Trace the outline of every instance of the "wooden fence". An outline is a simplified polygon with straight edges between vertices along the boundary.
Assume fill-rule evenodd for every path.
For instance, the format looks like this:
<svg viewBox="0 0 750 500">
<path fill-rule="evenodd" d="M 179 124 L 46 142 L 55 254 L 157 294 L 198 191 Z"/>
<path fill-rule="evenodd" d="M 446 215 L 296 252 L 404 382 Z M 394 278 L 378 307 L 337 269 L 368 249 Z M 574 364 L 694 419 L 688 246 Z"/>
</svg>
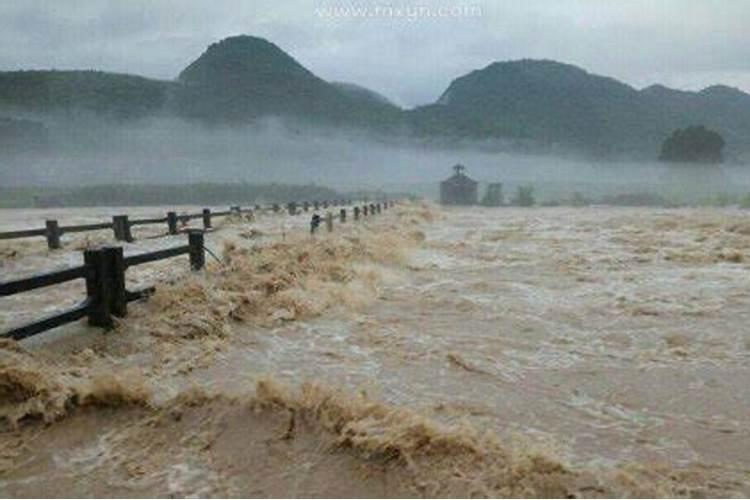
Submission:
<svg viewBox="0 0 750 500">
<path fill-rule="evenodd" d="M 191 268 L 194 272 L 203 269 L 205 264 L 204 229 L 189 229 L 187 245 L 124 257 L 122 247 L 108 246 L 83 251 L 83 265 L 0 283 L 0 298 L 32 290 L 60 284 L 84 278 L 86 287 L 86 297 L 74 307 L 1 333 L 0 338 L 23 339 L 68 323 L 87 317 L 89 326 L 108 328 L 113 326 L 113 317 L 126 317 L 128 303 L 148 296 L 156 290 L 153 286 L 134 291 L 127 290 L 125 284 L 125 273 L 128 268 L 185 254 L 189 255 Z M 353 207 L 352 214 L 354 220 L 378 214 L 394 205 L 393 200 Z M 174 219 L 173 211 L 164 219 L 147 219 L 114 223 L 119 229 L 121 237 L 129 235 L 129 225 Z M 206 229 L 211 227 L 211 213 L 206 208 L 201 215 Z M 321 218 L 316 214 L 311 219 L 311 233 L 316 233 Z M 333 212 L 328 212 L 325 219 L 327 231 L 333 231 Z M 341 208 L 338 215 L 341 223 L 345 223 L 347 218 L 347 208 Z M 297 204 L 291 203 L 286 207 L 290 215 L 298 214 Z M 329 202 L 314 202 L 313 206 L 330 206 Z M 101 229 L 103 225 L 69 226 L 75 228 L 96 226 L 95 229 Z M 304 201 L 302 210 L 308 211 L 311 205 Z M 242 212 L 237 206 L 227 213 Z M 280 207 L 276 204 L 272 209 L 279 211 Z M 106 223 L 105 228 L 113 226 Z"/>
</svg>

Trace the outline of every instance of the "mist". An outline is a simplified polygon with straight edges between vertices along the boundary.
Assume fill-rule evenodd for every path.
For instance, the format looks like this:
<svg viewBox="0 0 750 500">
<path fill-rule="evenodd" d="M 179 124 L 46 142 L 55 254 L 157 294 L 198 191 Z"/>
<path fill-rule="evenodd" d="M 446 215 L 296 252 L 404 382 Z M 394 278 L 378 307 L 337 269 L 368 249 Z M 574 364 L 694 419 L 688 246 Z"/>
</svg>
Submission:
<svg viewBox="0 0 750 500">
<path fill-rule="evenodd" d="M 595 197 L 611 194 L 650 192 L 685 196 L 689 199 L 699 196 L 708 197 L 723 193 L 743 194 L 750 191 L 750 173 L 744 164 L 700 167 L 668 166 L 660 162 L 602 161 L 549 154 L 517 153 L 494 150 L 485 143 L 464 143 L 448 146 L 384 136 L 362 130 L 314 126 L 302 122 L 268 118 L 246 126 L 208 126 L 174 118 L 156 118 L 121 124 L 90 117 L 48 118 L 49 146 L 44 153 L 25 154 L 7 158 L 0 164 L 0 184 L 7 187 L 21 186 L 62 187 L 102 184 L 148 184 L 227 183 L 320 185 L 343 191 L 380 190 L 387 192 L 406 192 L 435 199 L 439 181 L 450 175 L 452 166 L 459 163 L 467 166 L 467 173 L 481 183 L 502 182 L 507 196 L 520 185 L 533 185 L 539 200 L 567 199 L 576 192 Z"/>
</svg>

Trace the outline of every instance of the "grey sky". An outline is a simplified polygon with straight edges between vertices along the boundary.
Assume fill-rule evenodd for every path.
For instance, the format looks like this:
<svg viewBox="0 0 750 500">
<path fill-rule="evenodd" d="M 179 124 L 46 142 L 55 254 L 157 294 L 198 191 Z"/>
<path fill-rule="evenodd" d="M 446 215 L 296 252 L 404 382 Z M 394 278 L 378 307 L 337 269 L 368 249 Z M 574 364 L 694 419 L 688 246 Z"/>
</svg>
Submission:
<svg viewBox="0 0 750 500">
<path fill-rule="evenodd" d="M 481 0 L 275 0 L 0 0 L 0 70 L 39 68 L 91 68 L 171 79 L 212 42 L 233 34 L 251 34 L 268 38 L 324 79 L 355 82 L 380 92 L 402 105 L 410 106 L 434 101 L 453 78 L 495 61 L 528 57 L 554 59 L 579 65 L 590 71 L 615 77 L 638 87 L 657 82 L 680 88 L 698 89 L 714 83 L 726 83 L 750 92 L 750 34 L 750 0 L 549 0 L 503 1 Z M 368 17 L 326 9 L 369 6 Z M 448 17 L 414 16 L 420 6 Z M 446 9 L 475 8 L 468 14 L 451 15 Z M 386 7 L 409 8 L 400 14 Z"/>
</svg>

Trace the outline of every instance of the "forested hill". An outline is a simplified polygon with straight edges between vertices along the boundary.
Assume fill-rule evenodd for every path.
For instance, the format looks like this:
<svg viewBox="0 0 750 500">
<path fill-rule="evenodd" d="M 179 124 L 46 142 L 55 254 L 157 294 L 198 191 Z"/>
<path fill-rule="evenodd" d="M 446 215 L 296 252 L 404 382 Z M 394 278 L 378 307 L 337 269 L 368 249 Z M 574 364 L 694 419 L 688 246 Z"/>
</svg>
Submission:
<svg viewBox="0 0 750 500">
<path fill-rule="evenodd" d="M 161 81 L 137 76 L 93 71 L 19 71 L 0 73 L 0 119 L 30 119 L 44 123 L 46 115 L 93 115 L 107 120 L 126 121 L 165 116 L 213 124 L 232 125 L 245 124 L 267 116 L 291 118 L 313 124 L 377 130 L 384 133 L 443 145 L 464 144 L 476 141 L 501 147 L 522 147 L 552 151 L 573 151 L 604 158 L 615 157 L 656 158 L 661 142 L 677 129 L 700 124 L 718 132 L 726 141 L 727 158 L 750 157 L 750 94 L 719 84 L 694 93 L 655 85 L 639 90 L 614 79 L 596 75 L 575 66 L 547 60 L 523 60 L 494 63 L 453 80 L 435 103 L 404 111 L 380 94 L 354 84 L 325 81 L 269 40 L 245 35 L 227 38 L 208 47 L 172 81 Z M 18 122 L 0 129 L 18 134 Z"/>
</svg>

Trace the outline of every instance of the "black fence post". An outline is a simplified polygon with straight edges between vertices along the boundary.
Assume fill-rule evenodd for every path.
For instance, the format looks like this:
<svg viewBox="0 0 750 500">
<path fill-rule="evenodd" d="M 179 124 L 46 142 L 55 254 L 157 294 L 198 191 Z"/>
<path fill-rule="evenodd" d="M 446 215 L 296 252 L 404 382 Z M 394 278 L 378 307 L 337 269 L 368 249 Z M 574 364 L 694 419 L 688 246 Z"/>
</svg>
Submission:
<svg viewBox="0 0 750 500">
<path fill-rule="evenodd" d="M 205 265 L 204 234 L 202 230 L 189 230 L 188 235 L 189 255 L 190 259 L 191 269 L 195 271 L 201 270 Z"/>
<path fill-rule="evenodd" d="M 127 301 L 125 283 L 125 268 L 123 256 L 123 247 L 104 247 L 102 250 L 105 256 L 107 262 L 107 266 L 110 295 L 110 301 L 109 306 L 111 314 L 118 317 L 125 317 L 127 314 Z"/>
<path fill-rule="evenodd" d="M 116 241 L 121 241 L 132 242 L 133 240 L 129 221 L 127 215 L 117 215 L 113 217 L 113 229 Z"/>
<path fill-rule="evenodd" d="M 204 208 L 202 211 L 202 217 L 204 229 L 210 229 L 211 227 L 211 212 L 209 208 Z"/>
<path fill-rule="evenodd" d="M 345 223 L 346 221 L 346 209 L 341 208 L 339 213 L 340 217 L 340 221 L 341 223 Z"/>
<path fill-rule="evenodd" d="M 178 220 L 176 212 L 171 211 L 167 213 L 168 234 L 172 235 L 176 235 L 178 231 Z"/>
<path fill-rule="evenodd" d="M 363 217 L 365 217 L 365 219 L 368 215 L 368 207 L 365 203 L 365 205 L 363 205 L 362 210 Z"/>
<path fill-rule="evenodd" d="M 355 221 L 359 220 L 360 214 L 360 207 L 356 206 L 353 209 L 353 217 Z"/>
<path fill-rule="evenodd" d="M 113 323 L 110 313 L 111 297 L 111 281 L 109 278 L 109 260 L 103 249 L 89 249 L 84 251 L 84 262 L 87 268 L 86 285 L 86 290 L 89 302 L 88 311 L 88 321 L 89 325 L 98 327 L 111 328 Z"/>
<path fill-rule="evenodd" d="M 50 249 L 52 250 L 61 248 L 60 239 L 60 232 L 58 222 L 57 220 L 46 220 L 45 224 L 46 226 L 46 236 L 49 250 Z"/>
</svg>

